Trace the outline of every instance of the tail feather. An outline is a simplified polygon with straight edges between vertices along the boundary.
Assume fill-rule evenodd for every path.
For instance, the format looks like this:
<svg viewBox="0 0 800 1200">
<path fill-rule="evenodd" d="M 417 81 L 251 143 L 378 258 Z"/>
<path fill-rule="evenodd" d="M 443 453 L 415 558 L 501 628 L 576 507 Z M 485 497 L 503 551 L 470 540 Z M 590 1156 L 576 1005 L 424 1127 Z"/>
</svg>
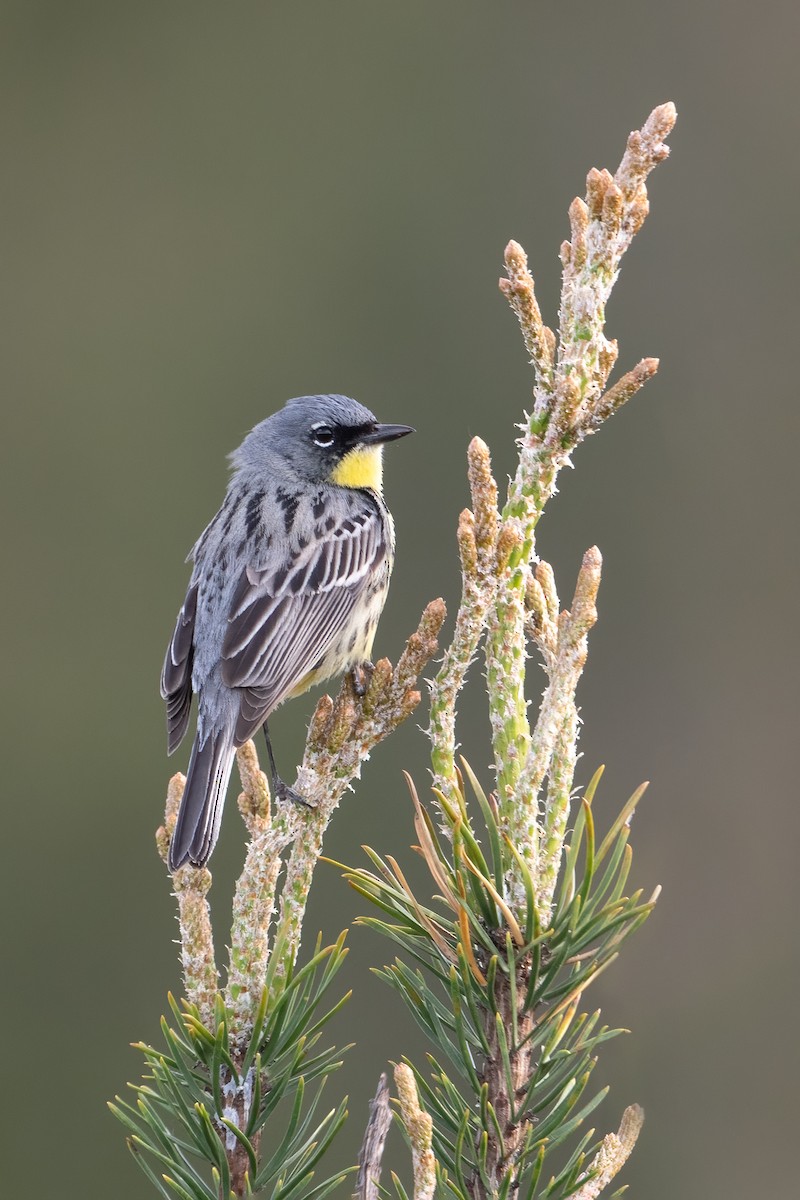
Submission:
<svg viewBox="0 0 800 1200">
<path fill-rule="evenodd" d="M 226 791 L 233 764 L 234 750 L 231 735 L 227 730 L 213 732 L 203 741 L 196 737 L 192 750 L 183 797 L 169 849 L 169 869 L 172 873 L 188 861 L 198 868 L 204 866 L 210 857 L 218 837 Z"/>
</svg>

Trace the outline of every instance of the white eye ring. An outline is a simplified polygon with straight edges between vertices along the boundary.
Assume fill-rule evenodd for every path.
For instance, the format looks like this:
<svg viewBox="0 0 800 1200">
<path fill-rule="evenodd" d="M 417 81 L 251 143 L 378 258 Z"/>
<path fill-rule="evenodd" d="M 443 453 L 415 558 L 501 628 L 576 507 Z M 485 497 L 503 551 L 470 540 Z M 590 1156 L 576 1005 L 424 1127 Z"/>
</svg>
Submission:
<svg viewBox="0 0 800 1200">
<path fill-rule="evenodd" d="M 321 447 L 326 448 L 331 446 L 335 439 L 334 433 L 330 426 L 322 422 L 312 426 L 312 434 L 315 444 Z"/>
</svg>

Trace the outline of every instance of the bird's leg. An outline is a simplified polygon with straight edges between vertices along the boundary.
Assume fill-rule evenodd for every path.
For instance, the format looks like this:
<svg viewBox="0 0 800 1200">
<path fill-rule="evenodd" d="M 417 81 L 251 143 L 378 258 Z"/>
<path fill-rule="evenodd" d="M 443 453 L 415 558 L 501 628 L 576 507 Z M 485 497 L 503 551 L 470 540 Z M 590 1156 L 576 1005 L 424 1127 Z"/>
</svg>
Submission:
<svg viewBox="0 0 800 1200">
<path fill-rule="evenodd" d="M 374 670 L 374 665 L 371 661 L 367 660 L 352 667 L 349 672 L 354 694 L 361 699 L 367 692 Z"/>
<path fill-rule="evenodd" d="M 313 807 L 295 791 L 286 784 L 278 774 L 268 729 L 268 725 L 265 720 L 263 729 L 271 771 L 273 793 L 279 800 L 292 802 L 307 808 Z"/>
</svg>

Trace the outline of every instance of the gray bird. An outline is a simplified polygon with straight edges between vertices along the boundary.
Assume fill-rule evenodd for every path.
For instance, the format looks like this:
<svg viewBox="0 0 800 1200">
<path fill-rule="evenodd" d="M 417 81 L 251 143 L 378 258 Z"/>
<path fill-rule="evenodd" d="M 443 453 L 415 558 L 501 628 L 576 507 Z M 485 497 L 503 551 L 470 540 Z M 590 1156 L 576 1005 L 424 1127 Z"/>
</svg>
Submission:
<svg viewBox="0 0 800 1200">
<path fill-rule="evenodd" d="M 377 624 L 386 599 L 394 554 L 394 524 L 382 497 L 382 445 L 414 431 L 407 425 L 380 424 L 368 409 L 344 395 L 319 395 L 291 399 L 280 411 L 257 425 L 231 457 L 233 472 L 223 504 L 190 553 L 194 568 L 164 663 L 160 689 L 167 706 L 168 753 L 181 743 L 188 725 L 193 693 L 198 697 L 197 728 L 180 809 L 168 853 L 171 873 L 189 861 L 198 868 L 207 862 L 217 841 L 226 791 L 236 749 L 264 726 L 275 791 L 281 798 L 300 799 L 278 778 L 266 720 L 284 700 L 306 691 L 313 684 L 369 662 Z"/>
</svg>

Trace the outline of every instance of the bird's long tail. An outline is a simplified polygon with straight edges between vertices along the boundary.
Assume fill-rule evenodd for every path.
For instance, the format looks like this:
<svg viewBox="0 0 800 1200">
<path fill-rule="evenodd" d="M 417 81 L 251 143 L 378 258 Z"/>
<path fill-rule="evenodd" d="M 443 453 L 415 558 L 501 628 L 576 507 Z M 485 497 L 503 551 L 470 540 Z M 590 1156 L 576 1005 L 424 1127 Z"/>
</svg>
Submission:
<svg viewBox="0 0 800 1200">
<path fill-rule="evenodd" d="M 233 764 L 234 752 L 232 733 L 224 729 L 212 732 L 202 742 L 198 733 L 193 746 L 184 791 L 177 820 L 170 844 L 168 864 L 171 873 L 189 861 L 196 867 L 205 866 L 217 841 L 228 782 Z"/>
</svg>

